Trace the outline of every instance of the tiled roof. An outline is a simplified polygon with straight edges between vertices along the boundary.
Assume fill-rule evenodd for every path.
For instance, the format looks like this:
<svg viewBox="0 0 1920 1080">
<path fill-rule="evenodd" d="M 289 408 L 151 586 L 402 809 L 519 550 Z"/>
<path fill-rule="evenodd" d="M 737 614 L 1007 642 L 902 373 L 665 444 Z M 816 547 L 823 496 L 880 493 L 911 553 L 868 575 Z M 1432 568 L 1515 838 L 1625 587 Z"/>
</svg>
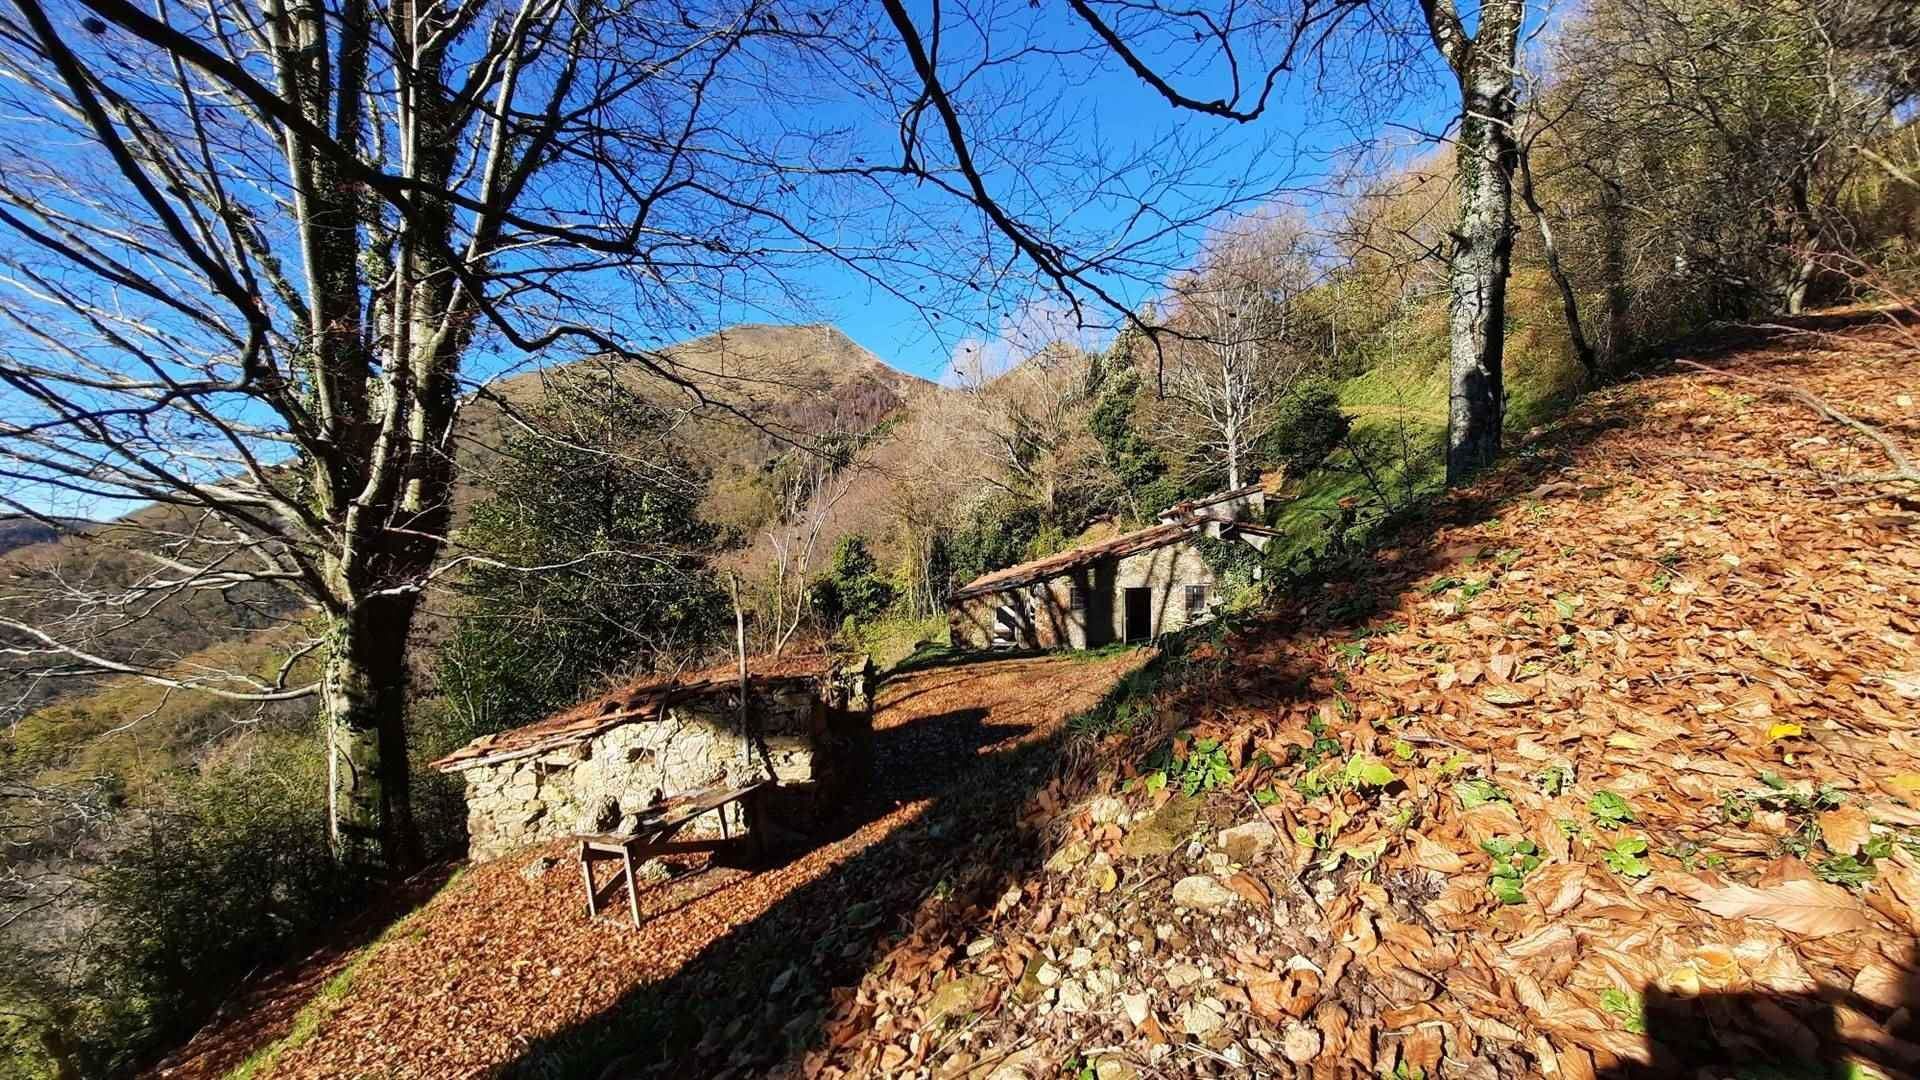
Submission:
<svg viewBox="0 0 1920 1080">
<path fill-rule="evenodd" d="M 1196 511 L 1231 500 L 1249 497 L 1264 490 L 1263 482 L 1257 481 L 1251 484 L 1176 503 L 1163 510 L 1159 516 L 1164 520 L 1171 518 L 1178 519 L 1191 514 Z"/>
<path fill-rule="evenodd" d="M 639 679 L 535 723 L 482 737 L 431 763 L 438 771 L 452 772 L 537 754 L 588 740 L 619 725 L 658 718 L 668 704 L 737 689 L 739 680 L 736 661 L 693 672 Z M 821 678 L 830 668 L 829 658 L 817 655 L 753 658 L 749 663 L 749 684 L 755 685 Z"/>
<path fill-rule="evenodd" d="M 951 599 L 960 600 L 1017 587 L 1063 574 L 1103 559 L 1122 557 L 1169 545 L 1198 534 L 1204 522 L 1184 521 L 1159 524 L 985 574 L 954 592 Z"/>
</svg>

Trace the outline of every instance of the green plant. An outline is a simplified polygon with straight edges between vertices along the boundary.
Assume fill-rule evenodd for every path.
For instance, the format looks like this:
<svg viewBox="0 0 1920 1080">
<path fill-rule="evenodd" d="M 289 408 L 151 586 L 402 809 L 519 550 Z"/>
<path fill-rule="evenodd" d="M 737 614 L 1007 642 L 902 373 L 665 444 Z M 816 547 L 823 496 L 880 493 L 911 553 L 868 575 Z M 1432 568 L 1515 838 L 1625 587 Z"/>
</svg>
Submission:
<svg viewBox="0 0 1920 1080">
<path fill-rule="evenodd" d="M 1481 778 L 1471 778 L 1457 781 L 1454 786 L 1454 792 L 1462 809 L 1470 810 L 1494 802 L 1511 802 L 1507 793 L 1489 780 Z"/>
<path fill-rule="evenodd" d="M 1494 859 L 1488 883 L 1490 891 L 1502 904 L 1515 905 L 1526 902 L 1522 888 L 1525 878 L 1541 865 L 1542 860 L 1534 843 L 1525 839 L 1512 840 L 1494 838 L 1481 842 L 1481 849 Z"/>
<path fill-rule="evenodd" d="M 1603 790 L 1596 793 L 1591 799 L 1588 807 L 1594 823 L 1602 828 L 1612 829 L 1635 820 L 1634 812 L 1626 799 L 1615 792 Z"/>
<path fill-rule="evenodd" d="M 1549 797 L 1556 797 L 1565 791 L 1571 783 L 1573 776 L 1572 767 L 1565 765 L 1552 765 L 1540 771 L 1537 777 L 1542 793 Z"/>
<path fill-rule="evenodd" d="M 1646 1028 L 1643 999 L 1640 995 L 1631 991 L 1614 988 L 1609 988 L 1601 992 L 1600 1001 L 1602 1010 L 1622 1021 L 1622 1028 L 1631 1034 L 1645 1034 Z"/>
<path fill-rule="evenodd" d="M 1814 865 L 1815 873 L 1821 880 L 1853 888 L 1863 887 L 1873 881 L 1878 873 L 1870 858 L 1864 860 L 1851 855 L 1840 855 L 1824 859 Z"/>
<path fill-rule="evenodd" d="M 1319 468 L 1347 438 L 1352 429 L 1351 421 L 1340 407 L 1339 397 L 1331 382 L 1316 380 L 1299 384 L 1277 407 L 1274 423 L 1258 449 L 1266 459 L 1282 465 L 1288 477 L 1302 477 Z"/>
<path fill-rule="evenodd" d="M 1190 745 L 1174 779 L 1184 795 L 1190 798 L 1202 791 L 1211 791 L 1231 781 L 1232 771 L 1226 750 L 1217 739 L 1202 738 L 1196 740 Z"/>
<path fill-rule="evenodd" d="M 1364 755 L 1354 755 L 1347 762 L 1341 773 L 1342 783 L 1349 788 L 1381 788 L 1395 783 L 1399 778 L 1391 769 L 1377 760 Z"/>
<path fill-rule="evenodd" d="M 707 478 L 693 461 L 664 440 L 676 420 L 659 406 L 598 380 L 558 378 L 534 415 L 534 431 L 510 438 L 491 468 L 480 475 L 486 497 L 472 508 L 459 537 L 463 550 L 480 556 L 456 582 L 458 619 L 433 668 L 440 695 L 465 727 L 460 741 L 529 722 L 578 701 L 585 690 L 611 673 L 644 668 L 655 655 L 704 650 L 730 628 L 728 598 L 708 565 L 708 556 L 737 544 L 737 534 L 701 518 Z M 534 574 L 523 567 L 552 567 Z"/>
<path fill-rule="evenodd" d="M 1645 878 L 1651 872 L 1651 865 L 1644 856 L 1648 849 L 1648 843 L 1643 837 L 1629 836 L 1617 840 L 1612 847 L 1603 851 L 1603 859 L 1612 870 L 1626 878 Z"/>
<path fill-rule="evenodd" d="M 864 538 L 856 534 L 842 537 L 835 546 L 827 573 L 813 588 L 813 601 L 823 620 L 829 624 L 837 624 L 849 618 L 860 624 L 880 618 L 895 600 L 895 589 L 884 577 Z"/>
</svg>

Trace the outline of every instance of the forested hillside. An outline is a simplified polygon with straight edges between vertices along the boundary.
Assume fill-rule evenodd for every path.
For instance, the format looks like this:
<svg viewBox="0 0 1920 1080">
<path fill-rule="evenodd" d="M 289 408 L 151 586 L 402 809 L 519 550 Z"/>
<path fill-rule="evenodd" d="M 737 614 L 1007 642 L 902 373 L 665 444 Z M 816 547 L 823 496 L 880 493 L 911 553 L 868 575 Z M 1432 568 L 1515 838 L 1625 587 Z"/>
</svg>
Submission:
<svg viewBox="0 0 1920 1080">
<path fill-rule="evenodd" d="M 460 5 L 423 14 L 384 3 L 23 4 L 0 35 L 9 135 L 0 154 L 0 829 L 0 1073 L 30 1077 L 134 1075 L 173 1054 L 189 1075 L 465 1074 L 509 1070 L 1113 1076 L 1261 1072 L 1587 1076 L 1659 1064 L 1663 994 L 1844 987 L 1838 1047 L 1801 999 L 1777 1002 L 1830 1057 L 1910 1066 L 1897 998 L 1913 957 L 1836 933 L 1911 931 L 1912 791 L 1867 745 L 1910 750 L 1916 357 L 1920 357 L 1920 21 L 1893 0 L 1594 0 L 1545 13 L 1520 0 L 1202 8 L 1075 0 L 1063 9 L 992 0 L 846 9 L 769 3 Z M 571 867 L 514 859 L 455 875 L 467 838 L 462 790 L 426 762 L 631 678 L 700 669 L 743 653 L 874 658 L 884 673 L 878 779 L 820 846 L 752 874 L 693 864 L 656 898 L 680 914 L 592 961 L 603 924 L 521 934 L 571 917 Z M 951 648 L 946 598 L 979 575 L 1139 527 L 1177 501 L 1258 481 L 1275 543 L 1202 545 L 1221 603 L 1209 628 L 1138 652 L 988 660 Z M 932 339 L 952 360 L 937 382 L 906 374 L 875 349 Z M 1657 746 L 1671 800 L 1620 770 Z M 1765 907 L 1813 895 L 1826 922 Z M 1081 1006 L 1125 993 L 1125 1023 Z M 1194 912 L 1228 912 L 1214 950 Z"/>
</svg>

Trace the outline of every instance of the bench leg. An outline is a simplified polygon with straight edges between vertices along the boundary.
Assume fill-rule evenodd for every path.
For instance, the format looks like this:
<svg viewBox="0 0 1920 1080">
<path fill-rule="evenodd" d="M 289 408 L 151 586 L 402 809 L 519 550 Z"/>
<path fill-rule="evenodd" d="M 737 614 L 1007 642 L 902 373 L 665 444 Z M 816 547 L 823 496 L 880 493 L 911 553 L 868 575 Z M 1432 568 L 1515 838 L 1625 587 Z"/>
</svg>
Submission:
<svg viewBox="0 0 1920 1080">
<path fill-rule="evenodd" d="M 590 920 L 597 918 L 597 906 L 591 865 L 585 845 L 581 846 L 580 863 L 587 900 L 587 906 Z"/>
<path fill-rule="evenodd" d="M 638 911 L 636 877 L 631 852 L 623 852 L 623 865 L 626 881 L 631 916 L 633 923 L 637 929 L 642 925 Z"/>
</svg>

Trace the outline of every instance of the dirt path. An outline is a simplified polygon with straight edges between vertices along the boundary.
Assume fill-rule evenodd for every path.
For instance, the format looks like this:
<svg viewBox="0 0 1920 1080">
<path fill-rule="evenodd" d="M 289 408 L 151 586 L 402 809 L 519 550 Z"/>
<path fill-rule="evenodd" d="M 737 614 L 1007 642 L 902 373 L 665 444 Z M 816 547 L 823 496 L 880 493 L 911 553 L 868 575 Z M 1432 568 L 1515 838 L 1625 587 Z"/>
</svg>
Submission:
<svg viewBox="0 0 1920 1080">
<path fill-rule="evenodd" d="M 876 783 L 847 835 L 757 875 L 729 869 L 705 869 L 643 894 L 644 927 L 636 932 L 621 916 L 590 922 L 583 916 L 577 867 L 560 845 L 474 867 L 413 916 L 356 973 L 349 991 L 327 1007 L 316 1029 L 278 1057 L 275 1077 L 445 1077 L 489 1074 L 516 1064 L 572 1071 L 623 1049 L 597 1031 L 623 1010 L 646 1019 L 689 1003 L 656 1004 L 648 988 L 708 977 L 747 992 L 761 990 L 787 966 L 782 950 L 801 958 L 820 936 L 844 928 L 844 913 L 885 895 L 888 886 L 913 882 L 916 860 L 888 846 L 909 844 L 932 804 L 960 789 L 1020 782 L 1001 765 L 1057 734 L 1065 719 L 1093 705 L 1146 655 L 1138 651 L 1106 656 L 999 659 L 929 668 L 887 680 L 876 711 Z M 207 1062 L 234 1057 L 207 1052 L 223 1035 L 215 1029 L 196 1041 Z M 559 860 L 542 873 L 522 873 L 541 853 Z M 850 938 L 842 947 L 851 962 L 861 954 Z M 185 1068 L 174 1076 L 207 1075 Z"/>
</svg>

